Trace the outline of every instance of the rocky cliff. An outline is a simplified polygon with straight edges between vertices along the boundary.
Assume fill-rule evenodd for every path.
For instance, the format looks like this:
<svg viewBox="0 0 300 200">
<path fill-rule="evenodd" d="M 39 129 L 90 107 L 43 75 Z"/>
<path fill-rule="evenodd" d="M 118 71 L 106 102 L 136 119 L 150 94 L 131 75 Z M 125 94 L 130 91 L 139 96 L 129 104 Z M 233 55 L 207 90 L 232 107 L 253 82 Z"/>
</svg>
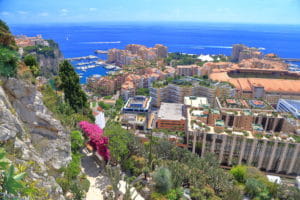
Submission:
<svg viewBox="0 0 300 200">
<path fill-rule="evenodd" d="M 27 162 L 34 162 L 35 168 L 31 168 L 27 170 L 28 176 L 34 181 L 38 181 L 39 186 L 45 189 L 51 199 L 64 199 L 61 187 L 56 183 L 55 178 L 61 175 L 58 170 L 68 164 L 71 159 L 71 153 L 69 133 L 64 128 L 58 120 L 54 119 L 51 112 L 44 106 L 41 93 L 37 90 L 35 86 L 18 79 L 11 78 L 7 80 L 1 80 L 0 93 L 0 142 L 5 146 L 8 153 L 13 154 L 10 158 L 15 164 L 23 164 Z"/>
<path fill-rule="evenodd" d="M 37 44 L 34 46 L 30 46 L 26 47 L 19 51 L 24 58 L 27 54 L 31 54 L 35 55 L 40 66 L 41 70 L 41 76 L 50 77 L 54 75 L 57 75 L 59 67 L 59 63 L 63 60 L 63 55 L 59 48 L 58 44 L 52 40 L 44 40 L 44 44 Z"/>
<path fill-rule="evenodd" d="M 52 51 L 52 53 L 51 54 L 47 54 L 37 53 L 37 59 L 41 67 L 41 75 L 44 76 L 49 77 L 58 73 L 59 65 L 59 64 L 63 59 L 63 55 L 58 46 L 58 44 L 51 40 L 49 40 L 50 47 Z"/>
</svg>

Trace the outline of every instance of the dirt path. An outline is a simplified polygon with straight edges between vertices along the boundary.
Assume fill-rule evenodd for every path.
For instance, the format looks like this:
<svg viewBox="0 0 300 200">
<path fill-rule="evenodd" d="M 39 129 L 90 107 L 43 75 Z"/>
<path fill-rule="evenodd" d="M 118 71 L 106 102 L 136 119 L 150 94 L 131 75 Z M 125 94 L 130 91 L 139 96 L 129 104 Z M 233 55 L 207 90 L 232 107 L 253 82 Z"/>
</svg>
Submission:
<svg viewBox="0 0 300 200">
<path fill-rule="evenodd" d="M 109 181 L 107 177 L 103 176 L 100 172 L 100 169 L 102 172 L 102 170 L 98 164 L 95 161 L 92 155 L 85 155 L 82 159 L 82 170 L 87 176 L 87 178 L 90 182 L 90 187 L 88 192 L 87 193 L 86 200 L 103 200 L 103 197 L 102 192 L 109 183 Z"/>
</svg>

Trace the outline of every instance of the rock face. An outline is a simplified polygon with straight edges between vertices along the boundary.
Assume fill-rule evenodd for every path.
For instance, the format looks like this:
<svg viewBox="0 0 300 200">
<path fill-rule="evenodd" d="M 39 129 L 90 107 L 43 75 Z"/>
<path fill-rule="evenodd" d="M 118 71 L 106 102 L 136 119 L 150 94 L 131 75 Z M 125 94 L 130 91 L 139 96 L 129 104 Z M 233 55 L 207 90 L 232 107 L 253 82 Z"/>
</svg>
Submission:
<svg viewBox="0 0 300 200">
<path fill-rule="evenodd" d="M 29 130 L 31 136 L 31 142 L 38 152 L 40 154 L 47 164 L 51 165 L 54 169 L 58 169 L 66 165 L 71 159 L 71 152 L 69 135 L 64 129 L 59 121 L 53 118 L 48 110 L 44 105 L 42 100 L 42 96 L 40 92 L 36 90 L 35 86 L 27 84 L 25 82 L 15 79 L 9 79 L 4 85 L 5 90 L 16 113 L 24 124 L 26 124 Z"/>
<path fill-rule="evenodd" d="M 0 87 L 0 141 L 6 141 L 15 137 L 19 134 L 22 134 L 23 132 L 22 126 L 20 123 L 19 119 L 13 114 L 14 110 L 10 105 L 10 103 L 6 96 L 6 95 L 2 87 Z"/>
<path fill-rule="evenodd" d="M 61 52 L 58 47 L 53 47 L 53 54 L 52 56 L 48 56 L 43 54 L 35 54 L 37 55 L 37 59 L 40 65 L 41 69 L 41 75 L 44 76 L 49 77 L 58 73 L 59 65 L 59 63 L 63 60 L 63 56 Z"/>
<path fill-rule="evenodd" d="M 13 141 L 15 150 L 19 152 L 19 156 L 15 159 L 21 163 L 29 161 L 34 161 L 39 167 L 39 171 L 30 171 L 29 176 L 34 180 L 38 180 L 41 187 L 45 188 L 52 199 L 64 199 L 61 187 L 56 182 L 54 177 L 48 174 L 58 174 L 57 169 L 64 167 L 71 161 L 71 151 L 69 134 L 64 128 L 59 121 L 53 118 L 51 113 L 44 105 L 42 99 L 42 94 L 32 85 L 17 79 L 8 79 L 0 87 L 0 141 Z"/>
</svg>

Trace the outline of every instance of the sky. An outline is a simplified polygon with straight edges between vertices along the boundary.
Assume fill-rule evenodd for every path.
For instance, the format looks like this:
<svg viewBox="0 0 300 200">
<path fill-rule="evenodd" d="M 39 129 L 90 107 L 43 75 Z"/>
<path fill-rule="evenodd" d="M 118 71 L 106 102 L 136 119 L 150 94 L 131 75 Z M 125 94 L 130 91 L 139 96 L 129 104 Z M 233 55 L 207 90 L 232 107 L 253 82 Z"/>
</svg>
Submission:
<svg viewBox="0 0 300 200">
<path fill-rule="evenodd" d="M 0 18 L 10 24 L 32 24 L 55 23 L 69 23 L 102 22 L 139 21 L 143 22 L 147 21 L 160 22 L 178 21 L 205 22 L 251 23 L 276 24 L 300 24 L 300 0 L 0 0 Z"/>
</svg>

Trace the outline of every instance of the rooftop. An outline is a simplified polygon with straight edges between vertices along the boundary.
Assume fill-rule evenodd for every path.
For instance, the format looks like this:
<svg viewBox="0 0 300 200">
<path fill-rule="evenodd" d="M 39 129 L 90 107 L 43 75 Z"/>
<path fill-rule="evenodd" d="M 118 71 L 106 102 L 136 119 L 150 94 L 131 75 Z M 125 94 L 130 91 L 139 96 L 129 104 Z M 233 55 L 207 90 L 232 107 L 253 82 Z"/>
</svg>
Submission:
<svg viewBox="0 0 300 200">
<path fill-rule="evenodd" d="M 123 109 L 126 111 L 132 111 L 145 110 L 149 109 L 151 101 L 151 97 L 141 96 L 137 96 L 129 98 Z"/>
<path fill-rule="evenodd" d="M 292 100 L 284 99 L 287 103 L 294 107 L 299 113 L 300 111 L 300 100 Z"/>
<path fill-rule="evenodd" d="M 159 119 L 168 120 L 185 120 L 185 117 L 183 115 L 183 104 L 171 103 L 167 103 L 163 102 L 161 105 L 161 106 L 158 113 L 158 117 Z"/>
<path fill-rule="evenodd" d="M 198 108 L 198 107 L 209 106 L 208 101 L 206 97 L 199 97 L 191 96 L 187 96 L 185 97 L 184 98 L 184 103 L 185 105 Z"/>
<path fill-rule="evenodd" d="M 235 88 L 241 91 L 252 91 L 252 86 L 257 85 L 263 86 L 265 91 L 268 92 L 272 92 L 293 93 L 300 93 L 300 80 L 282 79 L 260 78 L 237 78 L 229 77 L 227 73 L 228 72 L 221 72 L 217 73 L 213 73 L 209 76 L 212 80 L 219 81 L 223 81 L 231 83 Z"/>
<path fill-rule="evenodd" d="M 250 99 L 234 98 L 236 99 L 228 98 L 217 98 L 217 101 L 220 109 L 235 110 L 244 110 L 250 112 L 252 111 L 250 110 L 263 110 L 274 111 L 274 108 L 266 101 L 255 99 Z"/>
</svg>

